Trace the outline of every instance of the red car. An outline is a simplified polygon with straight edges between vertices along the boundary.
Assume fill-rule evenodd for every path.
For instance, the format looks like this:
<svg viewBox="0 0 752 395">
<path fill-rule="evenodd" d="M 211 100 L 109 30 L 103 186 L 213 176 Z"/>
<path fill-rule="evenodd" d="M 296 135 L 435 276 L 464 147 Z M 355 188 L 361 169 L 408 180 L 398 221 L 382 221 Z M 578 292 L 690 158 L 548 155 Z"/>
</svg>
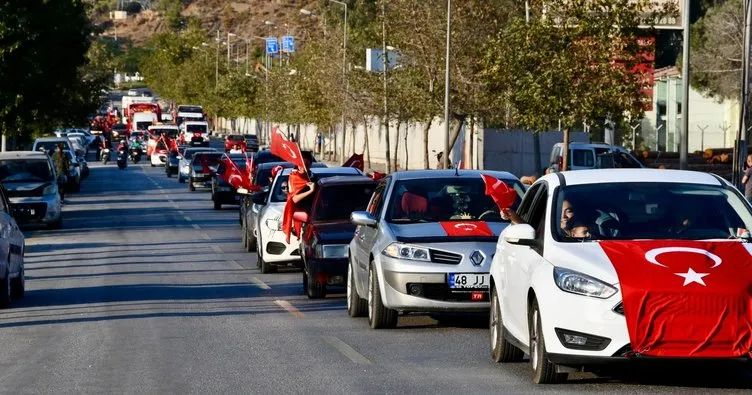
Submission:
<svg viewBox="0 0 752 395">
<path fill-rule="evenodd" d="M 246 141 L 243 135 L 232 134 L 227 136 L 224 146 L 225 146 L 225 152 L 232 151 L 233 147 L 237 145 L 241 151 L 245 152 L 247 147 Z"/>
</svg>

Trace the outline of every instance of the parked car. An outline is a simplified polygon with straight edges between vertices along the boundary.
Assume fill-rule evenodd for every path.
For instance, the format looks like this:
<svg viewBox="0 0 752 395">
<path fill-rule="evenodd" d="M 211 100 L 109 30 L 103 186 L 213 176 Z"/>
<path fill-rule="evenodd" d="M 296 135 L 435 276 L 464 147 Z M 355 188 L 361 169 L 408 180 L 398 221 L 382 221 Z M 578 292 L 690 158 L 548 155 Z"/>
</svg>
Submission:
<svg viewBox="0 0 752 395">
<path fill-rule="evenodd" d="M 272 170 L 278 166 L 282 168 L 292 168 L 294 164 L 287 162 L 269 162 L 258 165 L 252 176 L 252 184 L 256 190 L 241 196 L 240 215 L 240 221 L 242 236 L 242 242 L 244 249 L 248 252 L 256 251 L 257 245 L 255 231 L 258 221 L 258 216 L 263 205 L 254 203 L 252 198 L 255 193 L 268 193 L 273 180 L 272 174 Z M 312 164 L 312 168 L 319 168 L 326 167 L 324 163 L 317 162 Z"/>
<path fill-rule="evenodd" d="M 0 257 L 0 308 L 6 308 L 10 307 L 11 299 L 19 299 L 23 297 L 25 293 L 25 271 L 24 266 L 25 238 L 13 216 L 13 210 L 7 197 L 5 188 L 0 187 L 0 227 L 3 231 L 3 237 L 0 237 L 0 250 L 2 254 Z"/>
<path fill-rule="evenodd" d="M 644 165 L 623 147 L 610 145 L 599 143 L 569 143 L 568 170 L 580 170 L 610 168 L 644 168 Z M 550 158 L 550 167 L 552 171 L 557 172 L 563 166 L 563 158 L 562 153 L 563 143 L 558 143 L 553 146 Z"/>
<path fill-rule="evenodd" d="M 59 191 L 60 186 L 52 159 L 45 153 L 33 151 L 12 151 L 0 153 L 0 181 L 5 189 L 5 193 L 13 210 L 14 217 L 19 224 L 42 224 L 53 229 L 59 229 L 62 224 L 62 200 Z"/>
<path fill-rule="evenodd" d="M 197 147 L 187 147 L 183 152 L 182 158 L 179 159 L 179 163 L 178 182 L 183 184 L 189 178 L 191 170 L 191 163 L 194 154 L 202 152 L 218 152 L 215 148 Z"/>
<path fill-rule="evenodd" d="M 212 176 L 216 173 L 222 153 L 216 152 L 200 152 L 194 154 L 190 166 L 190 172 L 188 178 L 188 187 L 189 191 L 195 191 L 197 186 L 200 187 L 211 188 Z"/>
<path fill-rule="evenodd" d="M 212 193 L 211 198 L 213 202 L 213 209 L 220 210 L 223 204 L 239 205 L 241 195 L 237 193 L 237 189 L 229 183 L 225 173 L 230 174 L 234 171 L 238 171 L 243 174 L 247 174 L 246 165 L 246 160 L 247 156 L 244 154 L 230 154 L 226 153 L 221 156 L 216 173 L 212 175 L 211 188 Z"/>
<path fill-rule="evenodd" d="M 356 226 L 349 220 L 352 212 L 365 210 L 376 186 L 376 182 L 369 177 L 360 176 L 345 176 L 320 179 L 317 183 L 317 190 L 312 198 L 311 213 L 296 212 L 295 216 L 304 224 L 300 241 L 300 249 L 303 253 L 303 288 L 308 297 L 312 299 L 326 297 L 328 285 L 345 285 L 348 265 L 348 244 L 352 240 Z"/>
<path fill-rule="evenodd" d="M 382 178 L 366 210 L 352 213 L 352 222 L 357 225 L 356 235 L 349 244 L 348 304 L 350 315 L 356 317 L 367 313 L 371 329 L 396 327 L 399 312 L 488 312 L 489 270 L 499 233 L 510 223 L 502 218 L 499 208 L 492 198 L 484 193 L 486 188 L 482 175 L 491 176 L 513 188 L 518 195 L 513 207 L 519 204 L 525 190 L 519 179 L 506 172 L 469 170 L 424 170 L 397 172 Z"/>
<path fill-rule="evenodd" d="M 752 342 L 752 329 L 738 320 L 749 321 L 750 238 L 748 229 L 752 229 L 752 211 L 742 195 L 728 182 L 715 175 L 697 172 L 645 169 L 640 171 L 612 169 L 560 173 L 543 177 L 530 187 L 518 210 L 520 222 L 502 231 L 491 267 L 492 299 L 490 327 L 492 357 L 497 362 L 518 362 L 528 352 L 535 383 L 552 383 L 566 379 L 568 372 L 636 359 L 673 360 L 748 358 Z"/>
</svg>

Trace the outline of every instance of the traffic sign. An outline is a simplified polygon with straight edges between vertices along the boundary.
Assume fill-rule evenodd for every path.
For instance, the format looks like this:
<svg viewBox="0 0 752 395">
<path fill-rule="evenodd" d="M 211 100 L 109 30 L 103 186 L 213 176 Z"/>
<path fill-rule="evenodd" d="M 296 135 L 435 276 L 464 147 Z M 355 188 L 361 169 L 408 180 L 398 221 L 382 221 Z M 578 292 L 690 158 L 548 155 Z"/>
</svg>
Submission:
<svg viewBox="0 0 752 395">
<path fill-rule="evenodd" d="M 276 37 L 270 37 L 266 39 L 266 50 L 267 54 L 275 54 L 279 53 L 279 51 L 278 42 Z"/>
<path fill-rule="evenodd" d="M 291 53 L 295 52 L 294 41 L 294 37 L 292 36 L 283 36 L 282 39 L 282 52 Z"/>
</svg>

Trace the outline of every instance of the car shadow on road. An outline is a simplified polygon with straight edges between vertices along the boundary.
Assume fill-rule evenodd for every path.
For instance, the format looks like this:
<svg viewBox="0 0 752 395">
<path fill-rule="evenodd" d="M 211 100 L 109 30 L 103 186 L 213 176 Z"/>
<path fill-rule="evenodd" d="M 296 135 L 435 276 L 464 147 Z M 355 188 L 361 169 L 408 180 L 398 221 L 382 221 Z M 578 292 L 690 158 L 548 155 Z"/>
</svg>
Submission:
<svg viewBox="0 0 752 395">
<path fill-rule="evenodd" d="M 752 373 L 749 361 L 666 361 L 643 361 L 635 360 L 627 363 L 602 368 L 594 374 L 585 374 L 580 373 L 570 374 L 570 379 L 562 383 L 568 385 L 598 385 L 606 383 L 620 383 L 628 385 L 642 386 L 646 385 L 670 387 L 733 389 L 747 389 L 752 388 Z M 577 376 L 586 375 L 582 378 Z"/>
</svg>

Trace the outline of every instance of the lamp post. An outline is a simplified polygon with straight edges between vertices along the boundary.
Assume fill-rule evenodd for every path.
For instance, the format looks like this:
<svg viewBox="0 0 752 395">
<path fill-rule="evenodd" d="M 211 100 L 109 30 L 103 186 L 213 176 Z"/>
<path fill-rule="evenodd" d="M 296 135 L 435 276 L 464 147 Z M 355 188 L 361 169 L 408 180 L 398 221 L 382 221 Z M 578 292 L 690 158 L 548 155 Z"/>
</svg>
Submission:
<svg viewBox="0 0 752 395">
<path fill-rule="evenodd" d="M 737 131 L 734 154 L 734 161 L 732 182 L 737 188 L 741 186 L 742 173 L 747 154 L 747 136 L 749 117 L 748 111 L 749 105 L 749 97 L 750 77 L 749 73 L 750 61 L 750 46 L 752 39 L 752 0 L 745 0 L 744 3 L 745 8 L 744 31 L 742 66 L 742 77 L 741 98 L 739 127 Z"/>
<path fill-rule="evenodd" d="M 682 73 L 682 119 L 679 150 L 679 166 L 682 171 L 688 168 L 687 158 L 688 154 L 688 134 L 689 102 L 688 104 L 689 92 L 690 48 L 690 17 L 689 13 L 690 5 L 690 0 L 684 0 L 683 19 L 683 24 Z"/>
<path fill-rule="evenodd" d="M 447 15 L 446 38 L 445 76 L 445 88 L 444 109 L 445 127 L 443 163 L 443 168 L 447 169 L 449 164 L 449 157 L 450 123 L 449 115 L 450 97 L 450 65 L 451 43 L 451 0 L 447 0 Z"/>
<path fill-rule="evenodd" d="M 227 60 L 228 68 L 229 70 L 231 51 L 231 37 L 235 37 L 237 35 L 236 34 L 228 32 L 227 35 Z"/>
<path fill-rule="evenodd" d="M 216 43 L 216 48 L 215 69 L 215 90 L 217 89 L 218 85 L 219 67 L 218 69 L 219 63 L 219 47 L 221 43 L 220 40 L 220 32 L 218 28 L 217 32 Z"/>
<path fill-rule="evenodd" d="M 346 65 L 347 47 L 348 19 L 348 5 L 344 2 L 336 0 L 329 0 L 333 3 L 343 6 L 344 10 L 343 42 L 342 78 L 343 80 L 343 108 L 341 124 L 342 126 L 342 156 L 341 158 L 344 163 L 345 159 L 346 145 L 346 140 L 345 136 L 346 132 L 346 121 L 347 99 L 348 90 L 347 69 Z"/>
<path fill-rule="evenodd" d="M 309 16 L 313 18 L 317 17 L 317 14 L 314 12 L 304 8 L 299 10 L 301 14 Z M 326 17 L 324 14 L 323 19 L 323 28 L 324 36 L 326 36 Z"/>
</svg>

